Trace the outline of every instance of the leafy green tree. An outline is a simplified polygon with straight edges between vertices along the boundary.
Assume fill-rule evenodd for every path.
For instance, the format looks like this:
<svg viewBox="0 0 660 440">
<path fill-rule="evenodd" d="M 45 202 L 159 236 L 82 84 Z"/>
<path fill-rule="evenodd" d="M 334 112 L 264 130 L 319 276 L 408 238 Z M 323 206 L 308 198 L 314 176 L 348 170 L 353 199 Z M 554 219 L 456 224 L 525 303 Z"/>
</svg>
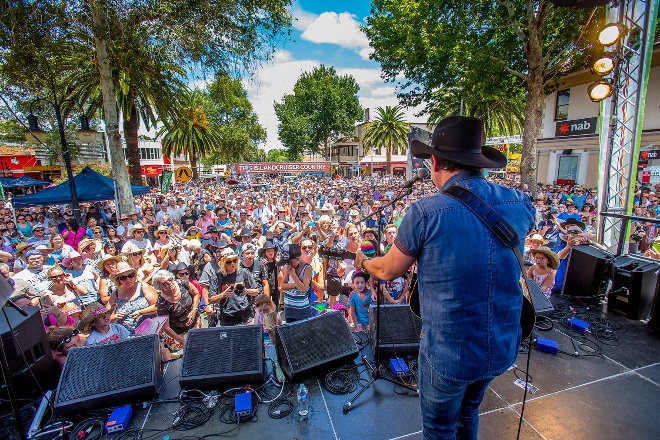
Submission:
<svg viewBox="0 0 660 440">
<path fill-rule="evenodd" d="M 219 145 L 221 134 L 216 125 L 209 121 L 209 110 L 212 106 L 209 98 L 204 92 L 197 90 L 183 92 L 179 106 L 172 118 L 164 121 L 164 125 L 159 131 L 159 136 L 163 136 L 162 141 L 163 155 L 168 156 L 172 154 L 177 155 L 184 154 L 188 156 L 192 167 L 193 179 L 198 179 L 198 172 L 197 161 L 198 157 L 205 157 Z"/>
<path fill-rule="evenodd" d="M 266 160 L 269 162 L 279 162 L 294 161 L 298 161 L 302 159 L 301 156 L 299 156 L 292 158 L 289 155 L 289 149 L 274 149 L 269 151 L 268 151 Z"/>
<path fill-rule="evenodd" d="M 220 134 L 219 142 L 204 162 L 215 163 L 221 163 L 240 162 L 264 157 L 258 151 L 258 145 L 266 140 L 266 133 L 263 127 L 259 125 L 257 116 L 239 79 L 233 78 L 225 72 L 219 72 L 214 80 L 207 88 L 210 101 L 212 106 L 209 113 L 209 119 L 218 127 Z"/>
<path fill-rule="evenodd" d="M 0 69 L 2 75 L 9 60 L 22 71 L 25 81 L 12 83 L 25 90 L 33 84 L 41 84 L 50 77 L 36 60 L 44 55 L 55 60 L 50 69 L 58 67 L 75 55 L 92 60 L 100 73 L 105 125 L 112 157 L 113 174 L 119 183 L 119 200 L 122 213 L 134 210 L 128 177 L 123 159 L 115 85 L 115 63 L 121 49 L 116 45 L 127 27 L 139 28 L 141 24 L 150 26 L 149 41 L 157 47 L 166 48 L 180 66 L 193 66 L 200 73 L 223 70 L 247 73 L 273 53 L 276 40 L 288 34 L 291 21 L 289 10 L 291 0 L 278 0 L 235 2 L 182 2 L 178 0 L 127 0 L 110 2 L 106 0 L 45 0 L 37 2 L 19 1 L 0 3 Z M 93 37 L 93 45 L 82 43 L 75 34 L 88 31 Z"/>
<path fill-rule="evenodd" d="M 400 95 L 405 105 L 442 102 L 442 95 L 451 94 L 444 89 L 453 90 L 454 109 L 459 96 L 466 96 L 464 104 L 473 105 L 478 93 L 489 97 L 477 113 L 492 109 L 490 103 L 496 103 L 508 95 L 512 98 L 519 96 L 521 89 L 526 97 L 525 102 L 521 172 L 522 181 L 532 188 L 536 188 L 536 146 L 541 126 L 545 93 L 557 77 L 580 65 L 589 54 L 589 41 L 593 41 L 593 25 L 597 20 L 589 20 L 590 10 L 559 8 L 544 0 L 373 0 L 365 31 L 374 49 L 373 58 L 381 63 L 384 79 L 394 81 L 401 75 L 407 79 L 401 84 Z M 447 116 L 452 107 L 447 106 L 437 117 Z M 515 101 L 505 107 L 519 108 Z M 473 115 L 486 118 L 489 113 Z M 506 122 L 501 129 L 509 129 Z"/>
<path fill-rule="evenodd" d="M 274 105 L 279 122 L 278 131 L 279 139 L 290 151 L 290 157 L 311 153 L 318 153 L 323 145 L 323 154 L 329 158 L 329 144 L 339 139 L 354 135 L 356 122 L 362 118 L 363 112 L 358 100 L 359 85 L 351 75 L 338 76 L 334 68 L 322 65 L 309 72 L 303 73 L 294 86 L 293 94 L 285 95 L 282 101 Z"/>
<path fill-rule="evenodd" d="M 127 161 L 129 165 L 131 184 L 142 185 L 138 136 L 138 132 L 141 121 L 148 130 L 156 124 L 159 118 L 166 118 L 172 114 L 176 105 L 176 98 L 185 88 L 182 78 L 186 73 L 184 69 L 172 60 L 169 52 L 150 43 L 149 36 L 152 30 L 148 24 L 140 24 L 137 28 L 127 27 L 114 44 L 117 49 L 112 77 L 115 81 L 115 87 L 117 104 L 122 114 Z M 67 94 L 74 101 L 85 105 L 95 112 L 103 108 L 99 70 L 90 60 L 68 78 Z"/>
<path fill-rule="evenodd" d="M 373 148 L 385 147 L 386 155 L 387 173 L 391 175 L 392 171 L 391 163 L 393 150 L 397 152 L 407 146 L 408 140 L 409 125 L 405 120 L 405 115 L 401 106 L 386 106 L 384 107 L 377 107 L 377 112 L 374 122 L 369 123 L 363 139 L 363 144 L 365 147 L 365 153 Z"/>
</svg>

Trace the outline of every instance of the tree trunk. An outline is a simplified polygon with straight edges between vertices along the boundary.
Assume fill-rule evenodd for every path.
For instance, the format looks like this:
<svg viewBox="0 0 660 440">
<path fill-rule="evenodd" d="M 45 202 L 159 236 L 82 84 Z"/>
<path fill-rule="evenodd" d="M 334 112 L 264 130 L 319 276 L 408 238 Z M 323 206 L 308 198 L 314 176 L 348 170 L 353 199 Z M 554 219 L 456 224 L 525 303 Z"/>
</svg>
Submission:
<svg viewBox="0 0 660 440">
<path fill-rule="evenodd" d="M 391 163 L 392 159 L 392 144 L 390 144 L 386 146 L 386 165 L 387 169 L 386 171 L 388 175 L 392 175 L 392 167 Z"/>
<path fill-rule="evenodd" d="M 522 186 L 527 185 L 532 196 L 536 195 L 537 189 L 537 144 L 542 122 L 543 114 L 544 91 L 543 86 L 544 81 L 543 68 L 543 40 L 542 17 L 536 17 L 527 22 L 527 27 L 529 35 L 527 46 L 528 75 L 526 83 L 527 95 L 525 114 L 525 122 L 522 140 L 522 154 L 520 167 L 521 181 Z"/>
<path fill-rule="evenodd" d="M 196 165 L 197 163 L 197 152 L 195 147 L 193 147 L 190 152 L 189 159 L 192 172 L 192 178 L 194 181 L 198 181 L 199 177 L 198 169 Z"/>
<path fill-rule="evenodd" d="M 94 38 L 102 89 L 105 127 L 108 139 L 113 178 L 117 181 L 118 207 L 118 214 L 129 214 L 135 211 L 134 202 L 123 153 L 118 121 L 118 113 L 114 83 L 112 77 L 112 69 L 109 51 L 108 32 L 109 27 L 106 17 L 107 4 L 106 0 L 90 0 L 89 4 L 92 15 Z"/>
<path fill-rule="evenodd" d="M 139 116 L 134 102 L 131 106 L 131 111 L 130 118 L 126 120 L 126 115 L 124 114 L 123 124 L 124 130 L 124 135 L 126 143 L 126 157 L 128 162 L 130 173 L 130 180 L 132 185 L 143 185 L 140 164 L 140 157 L 138 141 Z"/>
</svg>

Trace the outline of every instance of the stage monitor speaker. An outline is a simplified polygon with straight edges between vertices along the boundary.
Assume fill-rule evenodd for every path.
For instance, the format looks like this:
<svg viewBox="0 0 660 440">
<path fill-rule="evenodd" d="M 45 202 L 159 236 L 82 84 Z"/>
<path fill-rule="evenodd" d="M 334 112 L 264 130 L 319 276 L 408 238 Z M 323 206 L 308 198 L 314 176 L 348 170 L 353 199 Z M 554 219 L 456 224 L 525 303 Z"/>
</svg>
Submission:
<svg viewBox="0 0 660 440">
<path fill-rule="evenodd" d="M 413 313 L 408 305 L 403 304 L 380 305 L 380 314 L 379 351 L 381 355 L 397 355 L 395 356 L 417 354 L 419 349 L 422 321 Z M 372 347 L 375 355 L 376 351 L 376 313 L 377 307 L 373 305 L 369 309 L 370 335 Z"/>
<path fill-rule="evenodd" d="M 287 324 L 276 326 L 274 338 L 280 365 L 286 376 L 290 379 L 309 373 L 318 371 L 316 367 L 329 367 L 350 361 L 357 357 L 359 352 L 357 346 L 344 315 L 339 312 L 330 311 L 312 318 Z"/>
<path fill-rule="evenodd" d="M 248 325 L 242 326 L 219 327 L 198 329 L 193 329 L 189 331 L 184 349 L 183 362 L 181 370 L 180 383 L 181 388 L 194 388 L 209 389 L 216 388 L 230 384 L 242 385 L 249 384 L 255 385 L 263 383 L 264 368 L 263 355 L 263 330 L 261 325 Z"/>
<path fill-rule="evenodd" d="M 612 261 L 612 285 L 608 295 L 607 308 L 611 311 L 618 311 L 624 313 L 628 318 L 636 320 L 649 320 L 656 291 L 660 261 L 633 255 L 621 255 Z"/>
<path fill-rule="evenodd" d="M 40 393 L 40 389 L 45 389 L 55 384 L 57 377 L 57 366 L 52 356 L 40 312 L 39 307 L 23 307 L 28 314 L 27 318 L 11 307 L 4 307 L 0 312 L 0 333 L 8 365 L 13 391 L 19 396 L 26 397 Z M 2 377 L 0 381 L 5 381 Z"/>
<path fill-rule="evenodd" d="M 605 295 L 609 281 L 610 266 L 614 256 L 610 253 L 590 245 L 573 246 L 570 254 L 568 264 L 564 280 L 562 293 L 566 295 L 580 297 L 597 297 Z"/>
<path fill-rule="evenodd" d="M 56 411 L 61 414 L 68 414 L 102 407 L 106 408 L 153 398 L 157 394 L 161 379 L 160 368 L 161 363 L 160 342 L 158 335 L 147 335 L 104 344 L 86 346 L 70 349 L 65 362 L 57 390 L 54 404 Z"/>
</svg>

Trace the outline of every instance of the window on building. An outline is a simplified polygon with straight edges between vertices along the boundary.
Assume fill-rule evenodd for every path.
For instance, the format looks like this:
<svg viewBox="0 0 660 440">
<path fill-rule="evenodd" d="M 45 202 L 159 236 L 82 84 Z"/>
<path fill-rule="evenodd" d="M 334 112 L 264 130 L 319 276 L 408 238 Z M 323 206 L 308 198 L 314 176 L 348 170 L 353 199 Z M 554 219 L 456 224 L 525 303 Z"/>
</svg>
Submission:
<svg viewBox="0 0 660 440">
<path fill-rule="evenodd" d="M 558 181 L 568 180 L 573 181 L 577 181 L 577 177 L 579 160 L 578 156 L 574 155 L 563 155 L 559 157 L 559 162 L 557 180 Z"/>
<path fill-rule="evenodd" d="M 570 89 L 562 90 L 557 92 L 556 99 L 555 120 L 559 121 L 568 119 L 569 102 L 570 94 Z"/>
</svg>

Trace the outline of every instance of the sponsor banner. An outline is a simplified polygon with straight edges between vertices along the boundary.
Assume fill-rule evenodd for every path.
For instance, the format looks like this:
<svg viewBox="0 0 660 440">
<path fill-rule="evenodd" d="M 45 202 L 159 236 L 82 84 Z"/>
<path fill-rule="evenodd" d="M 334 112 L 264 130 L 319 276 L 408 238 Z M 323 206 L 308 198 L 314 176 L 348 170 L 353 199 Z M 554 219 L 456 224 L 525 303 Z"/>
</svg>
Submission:
<svg viewBox="0 0 660 440">
<path fill-rule="evenodd" d="M 163 166 L 161 165 L 142 165 L 141 168 L 141 174 L 147 177 L 155 177 L 160 175 L 163 170 Z"/>
<path fill-rule="evenodd" d="M 640 159 L 643 160 L 660 159 L 660 150 L 647 150 L 645 151 L 641 151 L 640 154 Z"/>
<path fill-rule="evenodd" d="M 244 174 L 287 173 L 330 173 L 330 162 L 262 162 L 260 163 L 240 163 L 232 165 L 236 174 Z"/>
<path fill-rule="evenodd" d="M 597 117 L 588 118 L 573 120 L 556 122 L 556 131 L 555 136 L 558 137 L 588 134 L 592 134 L 596 133 L 597 125 Z"/>
<path fill-rule="evenodd" d="M 162 172 L 161 189 L 161 193 L 165 193 L 168 191 L 173 174 L 173 172 L 168 170 L 163 170 Z"/>
</svg>

